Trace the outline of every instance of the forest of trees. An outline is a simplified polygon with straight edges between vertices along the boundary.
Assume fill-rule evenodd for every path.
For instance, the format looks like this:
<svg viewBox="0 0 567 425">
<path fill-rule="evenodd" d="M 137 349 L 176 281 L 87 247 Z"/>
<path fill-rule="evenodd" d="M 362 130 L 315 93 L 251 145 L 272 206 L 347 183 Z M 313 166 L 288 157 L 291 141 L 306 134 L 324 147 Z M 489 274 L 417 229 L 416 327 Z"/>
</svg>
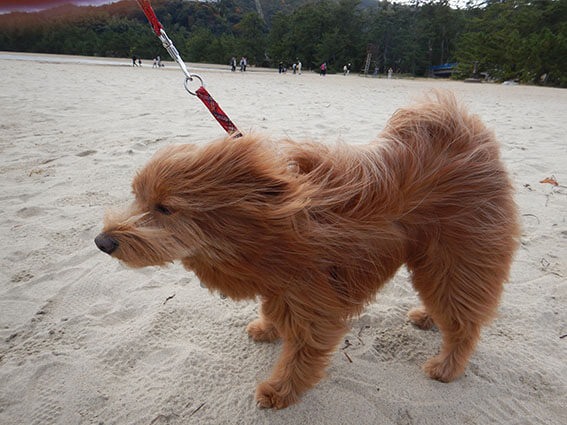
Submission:
<svg viewBox="0 0 567 425">
<path fill-rule="evenodd" d="M 275 66 L 281 61 L 289 65 L 299 57 L 305 69 L 317 69 L 322 62 L 326 62 L 331 72 L 340 70 L 348 62 L 355 71 L 363 69 L 367 52 L 372 52 L 371 72 L 376 68 L 382 73 L 390 67 L 397 72 L 421 76 L 427 76 L 431 66 L 452 62 L 458 63 L 455 78 L 466 78 L 472 75 L 475 61 L 479 72 L 496 80 L 516 80 L 521 82 L 567 87 L 567 0 L 488 0 L 482 3 L 471 3 L 462 9 L 451 8 L 447 0 L 401 3 L 367 0 L 340 0 L 296 1 L 279 2 L 260 0 L 264 10 L 262 18 L 257 12 L 254 0 L 220 0 L 216 2 L 197 2 L 178 0 L 156 0 L 151 2 L 158 17 L 186 61 L 228 64 L 231 57 L 246 56 L 250 65 Z M 148 60 L 158 55 L 167 56 L 135 1 L 127 0 L 100 7 L 63 7 L 35 13 L 16 13 L 0 16 L 0 50 L 122 57 L 139 56 Z"/>
</svg>

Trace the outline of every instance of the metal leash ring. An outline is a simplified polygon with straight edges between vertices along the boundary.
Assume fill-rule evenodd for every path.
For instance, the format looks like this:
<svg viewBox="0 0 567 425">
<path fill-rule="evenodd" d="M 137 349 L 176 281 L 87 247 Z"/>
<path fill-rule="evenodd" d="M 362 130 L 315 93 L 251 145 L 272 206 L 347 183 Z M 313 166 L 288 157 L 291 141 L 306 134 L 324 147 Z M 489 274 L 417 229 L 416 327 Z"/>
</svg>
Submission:
<svg viewBox="0 0 567 425">
<path fill-rule="evenodd" d="M 197 96 L 196 92 L 192 92 L 188 86 L 188 82 L 193 80 L 191 79 L 195 78 L 198 79 L 200 83 L 200 87 L 203 87 L 204 85 L 202 78 L 199 75 L 195 74 L 190 74 L 190 76 L 186 78 L 184 82 L 184 86 L 187 92 L 192 95 L 195 96 Z"/>
</svg>

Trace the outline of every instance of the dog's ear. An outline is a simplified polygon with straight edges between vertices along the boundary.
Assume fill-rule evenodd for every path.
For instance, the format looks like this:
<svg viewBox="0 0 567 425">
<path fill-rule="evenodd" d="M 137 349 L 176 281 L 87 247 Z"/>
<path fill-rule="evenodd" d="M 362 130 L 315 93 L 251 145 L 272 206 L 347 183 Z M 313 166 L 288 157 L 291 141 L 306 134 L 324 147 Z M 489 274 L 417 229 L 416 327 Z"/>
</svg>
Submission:
<svg viewBox="0 0 567 425">
<path fill-rule="evenodd" d="M 205 167 L 218 172 L 217 177 L 221 179 L 225 176 L 227 184 L 237 185 L 241 184 L 245 185 L 254 184 L 254 188 L 267 194 L 276 194 L 284 190 L 286 170 L 286 161 L 278 150 L 277 145 L 266 138 L 259 135 L 250 134 L 237 138 L 229 137 L 213 142 L 196 155 L 202 163 L 200 168 Z"/>
<path fill-rule="evenodd" d="M 266 138 L 256 135 L 245 135 L 240 138 L 228 137 L 197 147 L 188 145 L 169 146 L 157 152 L 136 177 L 133 184 L 136 195 L 143 203 L 151 208 L 155 205 L 167 205 L 174 209 L 187 211 L 207 211 L 238 204 L 259 207 L 264 203 L 274 203 L 277 198 L 284 199 L 297 185 L 297 175 L 288 170 L 286 156 L 279 150 L 277 145 Z"/>
<path fill-rule="evenodd" d="M 267 139 L 257 135 L 247 135 L 237 139 L 225 139 L 223 151 L 228 154 L 227 159 L 232 165 L 233 174 L 227 182 L 227 186 L 238 185 L 240 181 L 244 186 L 248 186 L 249 194 L 254 198 L 260 197 L 272 199 L 285 195 L 288 191 L 291 181 L 286 159 L 276 145 Z"/>
</svg>

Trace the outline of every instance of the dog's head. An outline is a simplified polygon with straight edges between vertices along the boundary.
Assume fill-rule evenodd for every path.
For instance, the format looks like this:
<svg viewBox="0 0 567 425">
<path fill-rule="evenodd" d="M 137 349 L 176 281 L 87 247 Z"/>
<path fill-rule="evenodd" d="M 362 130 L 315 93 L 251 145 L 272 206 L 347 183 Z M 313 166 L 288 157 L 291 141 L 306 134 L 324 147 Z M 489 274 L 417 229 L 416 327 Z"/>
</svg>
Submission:
<svg viewBox="0 0 567 425">
<path fill-rule="evenodd" d="M 272 229 L 301 209 L 308 200 L 302 195 L 300 177 L 291 171 L 286 161 L 272 143 L 260 137 L 248 135 L 238 139 L 228 137 L 203 146 L 181 145 L 169 146 L 156 153 L 133 180 L 132 187 L 135 198 L 131 205 L 123 211 L 110 211 L 105 215 L 103 231 L 96 237 L 95 242 L 99 249 L 133 267 L 160 266 L 175 260 L 201 255 L 213 260 L 218 256 L 235 257 L 253 241 L 258 243 L 268 228 Z"/>
</svg>

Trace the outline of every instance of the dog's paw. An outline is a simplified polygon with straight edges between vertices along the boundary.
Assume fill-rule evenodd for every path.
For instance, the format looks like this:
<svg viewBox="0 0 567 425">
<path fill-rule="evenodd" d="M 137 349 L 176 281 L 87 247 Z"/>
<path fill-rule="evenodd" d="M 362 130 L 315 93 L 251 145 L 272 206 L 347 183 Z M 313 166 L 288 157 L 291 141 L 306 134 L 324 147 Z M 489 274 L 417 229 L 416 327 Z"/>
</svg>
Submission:
<svg viewBox="0 0 567 425">
<path fill-rule="evenodd" d="M 256 391 L 256 396 L 257 406 L 262 409 L 267 408 L 273 408 L 276 410 L 285 408 L 299 401 L 299 399 L 293 391 L 285 393 L 277 388 L 289 388 L 291 384 L 287 383 L 281 385 L 271 382 L 264 382 L 259 384 Z"/>
<path fill-rule="evenodd" d="M 408 317 L 412 323 L 421 329 L 426 330 L 431 329 L 435 324 L 433 320 L 430 315 L 426 312 L 424 308 L 414 308 L 408 312 Z"/>
<path fill-rule="evenodd" d="M 272 325 L 268 325 L 261 319 L 259 318 L 249 323 L 246 330 L 251 337 L 255 340 L 261 342 L 272 342 L 276 340 L 279 336 L 277 330 Z"/>
<path fill-rule="evenodd" d="M 443 357 L 439 355 L 428 360 L 424 366 L 424 369 L 428 376 L 442 382 L 449 382 L 453 380 L 464 372 L 464 367 L 457 364 L 451 356 Z"/>
</svg>

